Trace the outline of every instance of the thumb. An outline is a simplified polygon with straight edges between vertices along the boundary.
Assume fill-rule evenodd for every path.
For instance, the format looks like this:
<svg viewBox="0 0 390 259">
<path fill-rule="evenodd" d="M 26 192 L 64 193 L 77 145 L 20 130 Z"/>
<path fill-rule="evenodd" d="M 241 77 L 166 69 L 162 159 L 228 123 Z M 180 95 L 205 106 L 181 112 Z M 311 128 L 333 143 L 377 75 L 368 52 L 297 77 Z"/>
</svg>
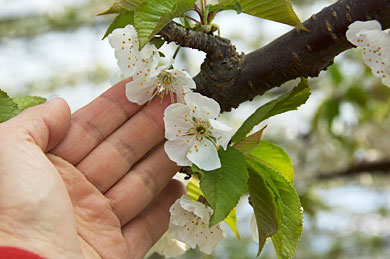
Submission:
<svg viewBox="0 0 390 259">
<path fill-rule="evenodd" d="M 61 98 L 56 98 L 46 103 L 29 108 L 25 110 L 15 117 L 8 121 L 0 125 L 8 134 L 12 134 L 20 132 L 28 137 L 31 137 L 34 142 L 45 152 L 47 152 L 56 146 L 63 139 L 69 128 L 70 122 L 70 109 L 66 101 Z"/>
</svg>

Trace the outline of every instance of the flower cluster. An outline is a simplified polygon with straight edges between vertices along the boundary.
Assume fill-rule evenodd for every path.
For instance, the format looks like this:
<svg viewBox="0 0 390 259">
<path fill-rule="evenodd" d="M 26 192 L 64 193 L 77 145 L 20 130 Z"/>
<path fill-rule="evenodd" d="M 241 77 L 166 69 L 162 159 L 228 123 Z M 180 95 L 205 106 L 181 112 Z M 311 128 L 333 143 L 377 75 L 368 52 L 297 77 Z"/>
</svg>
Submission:
<svg viewBox="0 0 390 259">
<path fill-rule="evenodd" d="M 213 211 L 210 207 L 206 207 L 203 203 L 192 201 L 188 196 L 183 196 L 175 202 L 170 209 L 171 217 L 169 228 L 171 236 L 188 244 L 191 248 L 195 248 L 197 244 L 201 252 L 209 254 L 213 251 L 216 245 L 225 238 L 225 232 L 221 225 L 217 224 L 212 227 L 209 227 L 210 216 Z"/>
<path fill-rule="evenodd" d="M 212 170 L 222 167 L 218 154 L 218 147 L 226 149 L 232 135 L 232 129 L 219 121 L 220 105 L 212 99 L 193 92 L 196 86 L 194 81 L 187 72 L 171 68 L 173 61 L 159 67 L 160 57 L 157 48 L 149 43 L 140 50 L 139 42 L 136 31 L 133 26 L 128 25 L 124 28 L 114 30 L 109 38 L 110 45 L 115 49 L 115 53 L 121 72 L 121 77 L 132 77 L 131 81 L 126 84 L 126 95 L 129 101 L 142 105 L 152 100 L 155 96 L 162 98 L 166 95 L 170 97 L 172 104 L 167 107 L 164 113 L 165 135 L 167 141 L 164 146 L 166 152 L 169 158 L 180 166 L 190 166 L 194 164 L 204 170 Z M 224 232 L 219 224 L 209 228 L 209 221 L 212 209 L 199 202 L 195 202 L 184 195 L 171 206 L 170 235 L 194 248 L 198 245 L 202 252 L 210 254 L 215 247 L 225 236 Z M 172 251 L 179 254 L 185 251 L 186 247 L 181 243 L 168 237 L 153 249 L 159 253 L 166 254 L 165 246 L 176 247 Z"/>
<path fill-rule="evenodd" d="M 375 76 L 380 77 L 384 85 L 390 86 L 390 29 L 382 31 L 381 24 L 375 20 L 363 22 L 361 21 L 357 21 L 351 24 L 346 32 L 346 36 L 349 41 L 355 45 L 363 48 L 363 59 L 366 64 L 370 66 Z"/>
</svg>

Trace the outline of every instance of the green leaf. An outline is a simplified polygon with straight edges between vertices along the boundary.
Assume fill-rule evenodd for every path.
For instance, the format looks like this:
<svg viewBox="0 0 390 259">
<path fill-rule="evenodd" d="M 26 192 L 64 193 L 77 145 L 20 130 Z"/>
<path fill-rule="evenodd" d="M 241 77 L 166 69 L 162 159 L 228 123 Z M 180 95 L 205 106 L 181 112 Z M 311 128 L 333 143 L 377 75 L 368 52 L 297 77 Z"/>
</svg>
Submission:
<svg viewBox="0 0 390 259">
<path fill-rule="evenodd" d="M 302 77 L 300 84 L 296 87 L 290 91 L 258 108 L 243 124 L 238 130 L 232 138 L 233 143 L 237 143 L 246 137 L 246 136 L 253 128 L 255 126 L 266 119 L 278 114 L 280 114 L 291 110 L 295 110 L 301 105 L 305 103 L 310 95 L 310 90 L 308 80 Z"/>
<path fill-rule="evenodd" d="M 264 126 L 262 129 L 255 133 L 245 138 L 239 142 L 234 145 L 234 148 L 245 154 L 250 152 L 257 147 L 260 142 L 264 129 L 268 126 Z"/>
<path fill-rule="evenodd" d="M 214 225 L 226 218 L 234 207 L 236 206 L 241 196 L 247 194 L 247 188 L 248 172 L 246 168 L 246 164 L 244 155 L 233 147 L 228 147 L 226 151 L 221 148 L 218 152 L 222 167 L 212 171 L 204 171 L 200 184 L 201 189 L 206 199 L 214 210 L 210 220 L 210 226 Z"/>
<path fill-rule="evenodd" d="M 130 11 L 134 10 L 140 5 L 145 2 L 147 1 L 145 0 L 117 0 L 109 9 L 99 14 L 99 15 L 103 15 L 117 13 L 126 13 Z"/>
<path fill-rule="evenodd" d="M 263 163 L 277 172 L 283 176 L 292 184 L 294 177 L 294 171 L 291 159 L 290 158 L 286 151 L 285 151 L 280 147 L 272 143 L 264 141 L 260 141 L 259 145 L 249 154 L 255 157 Z"/>
<path fill-rule="evenodd" d="M 218 4 L 214 5 L 208 5 L 207 8 L 210 12 L 213 12 L 223 10 L 232 10 L 236 11 L 237 14 L 240 14 L 242 11 L 241 3 L 237 2 L 234 4 L 222 5 Z"/>
<path fill-rule="evenodd" d="M 257 256 L 261 253 L 267 237 L 271 237 L 273 235 L 277 232 L 279 228 L 278 215 L 275 195 L 271 189 L 266 184 L 264 177 L 260 174 L 259 169 L 254 166 L 250 163 L 248 163 L 249 178 L 248 183 L 249 194 L 250 203 L 254 210 L 255 217 L 259 235 L 259 247 Z"/>
<path fill-rule="evenodd" d="M 231 5 L 236 3 L 236 2 L 240 3 L 243 12 L 257 17 L 266 19 L 290 25 L 294 26 L 301 29 L 307 30 L 302 24 L 294 11 L 290 0 L 223 0 L 218 3 L 221 5 Z"/>
<path fill-rule="evenodd" d="M 44 103 L 46 102 L 46 98 L 35 96 L 25 96 L 21 97 L 16 97 L 11 99 L 17 104 L 20 111 L 21 111 L 27 108 Z"/>
<path fill-rule="evenodd" d="M 232 230 L 234 233 L 237 239 L 240 239 L 240 236 L 236 226 L 237 219 L 236 218 L 236 206 L 229 214 L 226 218 L 225 221 Z"/>
<path fill-rule="evenodd" d="M 110 25 L 107 30 L 102 39 L 106 38 L 111 32 L 118 28 L 124 28 L 126 25 L 131 24 L 133 25 L 134 23 L 134 13 L 132 10 L 131 12 L 117 15 L 113 22 Z"/>
<path fill-rule="evenodd" d="M 149 0 L 138 7 L 135 12 L 135 26 L 137 30 L 140 43 L 140 49 L 156 34 L 166 25 L 174 18 L 180 16 L 185 12 L 193 8 L 196 0 Z"/>
<path fill-rule="evenodd" d="M 249 165 L 266 179 L 267 184 L 273 192 L 278 200 L 276 203 L 277 207 L 278 216 L 281 220 L 281 225 L 277 233 L 272 236 L 272 239 L 278 258 L 284 259 L 288 259 L 293 257 L 302 232 L 303 218 L 301 206 L 298 196 L 293 186 L 281 175 L 256 158 L 247 156 L 247 161 Z"/>
<path fill-rule="evenodd" d="M 19 114 L 20 110 L 17 104 L 17 103 L 14 102 L 4 91 L 0 90 L 0 123 L 6 121 L 11 118 Z"/>
</svg>

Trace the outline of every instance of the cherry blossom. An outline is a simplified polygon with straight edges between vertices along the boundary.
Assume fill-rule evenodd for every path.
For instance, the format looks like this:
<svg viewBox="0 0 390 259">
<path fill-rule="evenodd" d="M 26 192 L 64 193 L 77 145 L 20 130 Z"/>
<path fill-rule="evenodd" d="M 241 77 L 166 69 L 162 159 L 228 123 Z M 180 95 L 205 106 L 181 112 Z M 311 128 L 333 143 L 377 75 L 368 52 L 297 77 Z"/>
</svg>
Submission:
<svg viewBox="0 0 390 259">
<path fill-rule="evenodd" d="M 139 42 L 137 33 L 135 29 L 132 25 L 127 25 L 126 27 L 122 28 L 115 29 L 108 37 L 109 42 L 115 50 L 115 56 L 117 60 L 118 65 L 123 73 L 126 77 L 135 75 L 137 73 L 144 73 L 149 70 L 155 70 L 159 62 L 159 55 L 158 51 L 154 45 L 148 43 L 139 51 Z"/>
<path fill-rule="evenodd" d="M 219 223 L 209 228 L 209 219 L 213 211 L 211 207 L 206 207 L 203 203 L 192 201 L 188 196 L 183 196 L 173 204 L 170 209 L 171 216 L 170 220 L 169 229 L 171 236 L 187 244 L 192 248 L 195 248 L 197 244 L 200 250 L 208 255 L 213 251 L 217 244 L 225 238 L 225 232 Z"/>
<path fill-rule="evenodd" d="M 178 102 L 184 102 L 184 96 L 192 90 L 196 88 L 196 84 L 187 72 L 175 69 L 167 70 L 168 65 L 155 70 L 149 68 L 144 72 L 139 72 L 134 76 L 134 80 L 126 84 L 126 92 L 127 98 L 131 101 L 141 105 L 152 99 L 156 96 L 162 98 L 166 95 L 170 96 L 173 103 L 175 94 Z"/>
<path fill-rule="evenodd" d="M 380 77 L 384 85 L 390 86 L 390 29 L 382 31 L 381 26 L 379 22 L 375 20 L 363 22 L 361 21 L 357 21 L 349 25 L 346 35 L 348 40 L 355 45 L 363 48 L 363 59 L 366 64 L 370 66 L 375 76 Z"/>
<path fill-rule="evenodd" d="M 169 158 L 180 166 L 189 166 L 193 163 L 200 168 L 204 170 L 213 170 L 221 167 L 221 163 L 217 151 L 219 146 L 225 149 L 232 135 L 232 129 L 224 124 L 215 119 L 219 116 L 220 108 L 218 103 L 214 100 L 197 93 L 190 93 L 184 96 L 185 104 L 179 103 L 172 104 L 166 108 L 164 115 L 165 129 L 165 136 L 168 140 L 165 144 L 164 148 Z"/>
<path fill-rule="evenodd" d="M 157 253 L 168 258 L 177 257 L 185 253 L 190 247 L 186 244 L 173 238 L 172 237 L 169 233 L 170 232 L 166 232 L 153 247 L 149 250 L 147 255 L 144 257 L 147 258 L 154 253 Z"/>
</svg>

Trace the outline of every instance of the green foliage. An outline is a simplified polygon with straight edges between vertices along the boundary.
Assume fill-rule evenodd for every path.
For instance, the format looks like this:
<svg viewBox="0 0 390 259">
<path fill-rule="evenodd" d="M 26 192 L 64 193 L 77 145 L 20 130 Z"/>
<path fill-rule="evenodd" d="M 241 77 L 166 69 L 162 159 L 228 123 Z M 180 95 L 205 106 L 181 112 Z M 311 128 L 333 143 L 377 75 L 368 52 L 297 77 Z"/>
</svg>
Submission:
<svg viewBox="0 0 390 259">
<path fill-rule="evenodd" d="M 46 103 L 46 99 L 41 97 L 35 96 L 25 96 L 21 97 L 15 97 L 11 99 L 17 104 L 20 111 L 21 111 L 27 108 L 44 103 L 45 101 Z"/>
<path fill-rule="evenodd" d="M 266 127 L 266 126 L 262 128 L 262 129 L 255 133 L 245 138 L 239 142 L 234 145 L 235 148 L 245 154 L 248 153 L 249 153 L 259 145 L 263 132 Z"/>
<path fill-rule="evenodd" d="M 265 243 L 267 237 L 271 237 L 272 235 L 276 234 L 279 228 L 278 215 L 277 210 L 276 199 L 275 195 L 270 188 L 266 185 L 265 180 L 258 169 L 259 168 L 253 167 L 249 162 L 248 164 L 249 178 L 248 182 L 248 186 L 250 198 L 250 203 L 254 210 L 258 230 L 259 238 L 259 243 L 258 256 L 262 250 Z"/>
<path fill-rule="evenodd" d="M 6 92 L 0 90 L 0 123 L 6 121 L 11 118 L 17 115 L 23 110 L 30 107 L 40 104 L 44 103 L 46 100 L 45 98 L 33 96 L 28 96 L 12 98 L 8 96 Z"/>
<path fill-rule="evenodd" d="M 221 148 L 218 152 L 222 167 L 212 171 L 204 171 L 200 184 L 201 189 L 206 199 L 214 210 L 213 214 L 210 220 L 210 226 L 214 225 L 226 218 L 232 210 L 237 204 L 241 196 L 246 194 L 248 190 L 247 188 L 248 172 L 246 168 L 245 158 L 244 155 L 233 147 L 228 147 L 226 151 Z"/>
<path fill-rule="evenodd" d="M 290 0 L 223 0 L 218 3 L 221 5 L 233 5 L 237 2 L 240 3 L 243 12 L 257 17 L 266 19 L 290 25 L 294 26 L 298 28 L 307 30 L 302 24 L 294 11 L 292 6 Z"/>
<path fill-rule="evenodd" d="M 294 254 L 299 241 L 302 230 L 303 219 L 301 205 L 298 196 L 290 182 L 279 172 L 273 169 L 258 159 L 251 156 L 247 156 L 248 167 L 250 171 L 250 178 L 253 175 L 260 175 L 264 181 L 268 190 L 272 191 L 276 206 L 277 216 L 279 227 L 276 233 L 272 237 L 272 239 L 278 258 L 284 259 L 291 258 Z M 269 232 L 275 225 L 275 216 L 272 221 L 268 225 L 260 227 L 258 222 L 259 236 L 268 236 Z M 254 207 L 256 220 L 258 220 L 258 214 L 262 214 L 262 210 L 269 210 L 270 202 L 268 201 L 262 206 L 266 207 Z M 263 244 L 259 242 L 259 254 L 261 251 Z M 264 227 L 268 231 L 264 232 Z M 257 187 L 257 189 L 266 189 L 262 188 Z M 259 220 L 264 222 L 261 217 Z M 251 187 L 249 192 L 251 195 Z"/>
<path fill-rule="evenodd" d="M 240 239 L 240 236 L 236 226 L 237 219 L 236 218 L 236 206 L 229 214 L 225 219 L 225 221 L 232 230 L 234 233 L 237 239 Z"/>
<path fill-rule="evenodd" d="M 266 119 L 278 114 L 297 109 L 301 105 L 305 103 L 310 95 L 310 90 L 308 80 L 302 77 L 300 84 L 296 87 L 287 93 L 281 96 L 276 99 L 271 101 L 260 107 L 248 118 L 238 130 L 232 138 L 233 143 L 237 143 L 246 137 L 247 134 L 257 125 Z"/>
<path fill-rule="evenodd" d="M 127 25 L 130 24 L 134 24 L 134 11 L 130 11 L 130 12 L 122 14 L 117 15 L 113 22 L 110 25 L 106 31 L 102 39 L 106 38 L 112 31 L 118 28 L 123 28 Z"/>
<path fill-rule="evenodd" d="M 264 141 L 261 141 L 259 144 L 249 155 L 256 157 L 260 161 L 269 167 L 278 172 L 283 176 L 292 184 L 294 177 L 294 171 L 293 167 L 292 162 L 288 154 L 280 147 L 272 143 Z"/>
<path fill-rule="evenodd" d="M 194 201 L 198 201 L 199 197 L 203 195 L 201 190 L 199 186 L 199 181 L 193 177 L 192 177 L 190 182 L 186 185 L 187 196 Z"/>
<path fill-rule="evenodd" d="M 170 22 L 173 18 L 181 16 L 184 12 L 189 10 L 193 7 L 196 0 L 150 0 L 137 7 L 135 14 L 135 26 L 137 30 L 139 38 L 141 48 L 156 34 L 166 25 Z"/>
<path fill-rule="evenodd" d="M 101 13 L 100 15 L 118 13 L 126 13 L 130 11 L 135 10 L 138 6 L 147 1 L 148 0 L 118 0 L 106 11 Z"/>
<path fill-rule="evenodd" d="M 20 111 L 19 107 L 18 106 L 4 91 L 0 90 L 0 123 L 5 121 L 17 115 Z"/>
</svg>

